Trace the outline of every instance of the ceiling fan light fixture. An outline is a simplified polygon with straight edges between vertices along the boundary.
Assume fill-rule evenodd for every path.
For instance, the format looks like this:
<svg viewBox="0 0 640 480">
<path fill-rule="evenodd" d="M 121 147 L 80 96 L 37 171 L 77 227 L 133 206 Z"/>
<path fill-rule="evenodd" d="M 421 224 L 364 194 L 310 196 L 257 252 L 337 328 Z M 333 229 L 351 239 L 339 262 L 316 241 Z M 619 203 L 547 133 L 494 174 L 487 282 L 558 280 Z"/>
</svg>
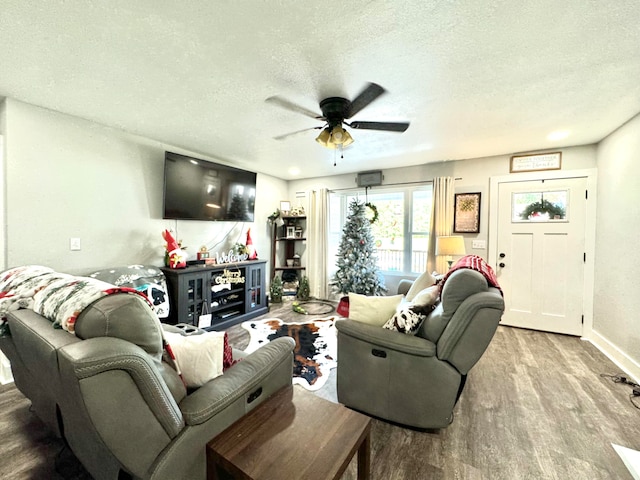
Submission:
<svg viewBox="0 0 640 480">
<path fill-rule="evenodd" d="M 321 131 L 316 140 L 319 144 L 327 148 L 334 148 L 336 147 L 331 144 L 330 145 L 331 139 L 331 130 L 327 127 Z"/>
<path fill-rule="evenodd" d="M 342 147 L 346 147 L 352 144 L 354 141 L 350 134 L 349 133 L 346 129 L 342 129 L 343 135 Z"/>
<path fill-rule="evenodd" d="M 339 144 L 343 142 L 344 138 L 344 130 L 343 128 L 339 126 L 335 126 L 332 130 L 331 134 L 332 140 L 334 144 Z"/>
<path fill-rule="evenodd" d="M 334 127 L 327 127 L 323 129 L 316 139 L 318 143 L 326 148 L 333 149 L 340 147 L 345 147 L 352 144 L 354 141 L 349 132 L 339 125 Z"/>
<path fill-rule="evenodd" d="M 334 143 L 334 149 L 336 145 L 342 145 L 342 147 L 346 147 L 354 142 L 353 138 L 350 136 L 349 132 L 339 125 L 337 125 L 332 129 L 331 134 L 331 143 Z"/>
<path fill-rule="evenodd" d="M 274 137 L 276 140 L 281 140 L 291 135 L 313 129 L 323 129 L 315 140 L 321 145 L 329 149 L 344 148 L 355 142 L 349 133 L 342 125 L 346 125 L 351 128 L 404 133 L 409 126 L 409 122 L 354 121 L 350 123 L 346 122 L 387 91 L 384 88 L 374 83 L 369 83 L 352 101 L 342 97 L 327 97 L 320 101 L 319 105 L 322 115 L 316 113 L 277 96 L 269 97 L 267 101 L 317 120 L 327 122 L 322 126 L 313 127 Z"/>
</svg>

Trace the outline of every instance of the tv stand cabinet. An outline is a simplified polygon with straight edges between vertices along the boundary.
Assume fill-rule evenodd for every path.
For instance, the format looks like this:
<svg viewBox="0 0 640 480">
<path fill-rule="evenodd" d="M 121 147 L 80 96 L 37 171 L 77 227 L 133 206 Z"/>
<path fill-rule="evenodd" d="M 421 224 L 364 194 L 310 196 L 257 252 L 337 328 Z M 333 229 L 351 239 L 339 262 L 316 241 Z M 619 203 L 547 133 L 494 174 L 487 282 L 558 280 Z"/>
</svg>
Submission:
<svg viewBox="0 0 640 480">
<path fill-rule="evenodd" d="M 259 260 L 217 265 L 200 265 L 179 269 L 161 268 L 166 277 L 170 304 L 170 313 L 167 323 L 184 323 L 202 327 L 206 330 L 224 330 L 236 324 L 264 314 L 268 311 L 265 285 L 266 261 Z M 200 315 L 211 313 L 211 321 L 201 325 Z"/>
</svg>

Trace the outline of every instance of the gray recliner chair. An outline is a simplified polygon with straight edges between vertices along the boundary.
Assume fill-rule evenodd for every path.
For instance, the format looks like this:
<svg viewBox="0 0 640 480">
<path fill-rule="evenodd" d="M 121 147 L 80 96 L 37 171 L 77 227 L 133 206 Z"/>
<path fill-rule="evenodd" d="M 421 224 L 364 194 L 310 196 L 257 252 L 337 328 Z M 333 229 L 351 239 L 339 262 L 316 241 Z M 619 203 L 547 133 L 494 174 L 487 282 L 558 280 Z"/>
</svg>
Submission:
<svg viewBox="0 0 640 480">
<path fill-rule="evenodd" d="M 440 428 L 448 426 L 453 418 L 453 409 L 463 389 L 467 375 L 485 351 L 496 330 L 504 310 L 503 296 L 497 288 L 490 287 L 482 274 L 472 269 L 461 269 L 452 273 L 444 284 L 440 302 L 414 336 L 347 319 L 336 322 L 338 333 L 337 392 L 339 402 L 362 412 L 394 422 L 418 428 Z"/>
</svg>

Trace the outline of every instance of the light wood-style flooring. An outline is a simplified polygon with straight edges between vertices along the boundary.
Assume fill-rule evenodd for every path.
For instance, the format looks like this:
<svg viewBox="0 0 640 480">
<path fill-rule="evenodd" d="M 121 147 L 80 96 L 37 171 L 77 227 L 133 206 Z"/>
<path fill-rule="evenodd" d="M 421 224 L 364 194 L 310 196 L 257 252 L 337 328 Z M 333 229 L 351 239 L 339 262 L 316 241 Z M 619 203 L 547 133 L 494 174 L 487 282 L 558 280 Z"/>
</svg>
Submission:
<svg viewBox="0 0 640 480">
<path fill-rule="evenodd" d="M 377 480 L 444 479 L 509 479 L 633 479 L 610 443 L 614 443 L 640 451 L 640 412 L 630 401 L 631 388 L 600 375 L 620 373 L 614 364 L 589 343 L 573 337 L 500 326 L 489 348 L 470 374 L 466 387 L 456 408 L 454 422 L 446 429 L 430 431 L 411 430 L 376 419 L 372 430 L 372 478 Z M 87 475 L 72 455 L 65 452 L 57 462 L 62 475 L 55 471 L 56 456 L 62 448 L 62 442 L 51 435 L 29 409 L 30 403 L 11 385 L 0 386 L 0 479 L 87 479 Z M 289 302 L 265 315 L 298 322 L 326 316 L 303 316 L 292 311 Z M 229 330 L 231 344 L 242 349 L 248 344 L 248 333 L 238 325 Z M 337 401 L 334 369 L 327 384 L 316 394 L 332 401 Z M 356 479 L 354 461 L 343 478 Z"/>
</svg>

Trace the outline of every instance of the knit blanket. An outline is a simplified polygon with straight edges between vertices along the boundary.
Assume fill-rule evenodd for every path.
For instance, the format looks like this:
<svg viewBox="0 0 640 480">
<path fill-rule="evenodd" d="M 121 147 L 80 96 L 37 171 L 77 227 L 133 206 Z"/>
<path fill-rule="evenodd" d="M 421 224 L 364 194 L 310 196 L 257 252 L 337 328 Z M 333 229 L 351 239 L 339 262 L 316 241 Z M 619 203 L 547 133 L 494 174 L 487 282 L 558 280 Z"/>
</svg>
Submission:
<svg viewBox="0 0 640 480">
<path fill-rule="evenodd" d="M 144 294 L 128 287 L 118 287 L 92 278 L 78 277 L 62 273 L 58 273 L 47 267 L 34 265 L 18 267 L 0 273 L 0 335 L 7 334 L 6 324 L 8 312 L 22 308 L 28 308 L 52 321 L 54 328 L 61 328 L 71 333 L 75 333 L 75 323 L 77 318 L 87 306 L 104 296 L 116 293 L 130 293 L 139 295 L 152 305 Z"/>
<path fill-rule="evenodd" d="M 471 269 L 480 272 L 485 278 L 490 286 L 498 289 L 504 298 L 504 294 L 497 280 L 496 274 L 492 268 L 482 257 L 475 255 L 466 255 L 458 260 L 446 274 L 440 285 L 441 291 L 448 277 L 454 272 L 461 269 Z"/>
</svg>

